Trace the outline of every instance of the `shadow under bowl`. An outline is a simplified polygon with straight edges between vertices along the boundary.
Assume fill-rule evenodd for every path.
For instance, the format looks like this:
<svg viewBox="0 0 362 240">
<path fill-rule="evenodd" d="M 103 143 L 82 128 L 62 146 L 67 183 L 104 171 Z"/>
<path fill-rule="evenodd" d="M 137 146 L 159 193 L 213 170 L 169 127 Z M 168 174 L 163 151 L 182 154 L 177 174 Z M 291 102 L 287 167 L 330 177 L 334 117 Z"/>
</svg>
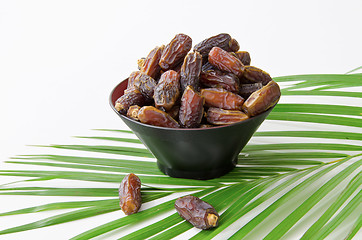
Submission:
<svg viewBox="0 0 362 240">
<path fill-rule="evenodd" d="M 128 78 L 117 85 L 110 94 L 110 104 L 112 108 L 117 114 L 157 159 L 157 165 L 162 172 L 172 177 L 195 179 L 210 179 L 222 176 L 232 170 L 238 162 L 238 155 L 268 115 L 272 111 L 273 107 L 262 113 L 256 116 L 241 122 L 229 125 L 209 128 L 168 128 L 149 125 L 134 120 L 118 112 L 114 106 L 117 99 L 123 95 L 124 91 L 127 88 Z"/>
</svg>

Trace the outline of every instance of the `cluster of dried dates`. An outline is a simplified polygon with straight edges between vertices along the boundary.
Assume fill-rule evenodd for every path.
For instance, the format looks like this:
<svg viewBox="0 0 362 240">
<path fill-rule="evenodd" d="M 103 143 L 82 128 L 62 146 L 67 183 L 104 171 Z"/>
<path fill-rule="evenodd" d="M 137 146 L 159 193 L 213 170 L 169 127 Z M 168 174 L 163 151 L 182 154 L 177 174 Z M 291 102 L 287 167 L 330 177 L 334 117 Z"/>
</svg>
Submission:
<svg viewBox="0 0 362 240">
<path fill-rule="evenodd" d="M 157 126 L 175 128 L 199 128 L 236 123 L 257 115 L 265 111 L 277 103 L 280 97 L 280 90 L 278 84 L 264 71 L 250 65 L 250 56 L 248 52 L 239 50 L 239 43 L 228 34 L 223 33 L 206 39 L 195 45 L 192 52 L 192 39 L 184 34 L 177 34 L 166 46 L 156 47 L 150 52 L 146 58 L 138 60 L 139 71 L 132 72 L 128 79 L 128 85 L 123 96 L 116 101 L 115 108 L 121 113 L 140 122 Z"/>
<path fill-rule="evenodd" d="M 184 197 L 178 198 L 175 203 L 176 210 L 182 218 L 186 220 L 190 223 L 197 228 L 204 229 L 208 229 L 213 228 L 218 226 L 219 215 L 218 214 L 212 205 L 194 196 L 189 195 Z M 138 212 L 140 208 L 142 203 L 141 192 L 141 182 L 139 178 L 135 174 L 131 173 L 124 177 L 122 181 L 119 189 L 119 193 L 120 205 L 122 210 L 126 215 L 130 215 Z"/>
</svg>

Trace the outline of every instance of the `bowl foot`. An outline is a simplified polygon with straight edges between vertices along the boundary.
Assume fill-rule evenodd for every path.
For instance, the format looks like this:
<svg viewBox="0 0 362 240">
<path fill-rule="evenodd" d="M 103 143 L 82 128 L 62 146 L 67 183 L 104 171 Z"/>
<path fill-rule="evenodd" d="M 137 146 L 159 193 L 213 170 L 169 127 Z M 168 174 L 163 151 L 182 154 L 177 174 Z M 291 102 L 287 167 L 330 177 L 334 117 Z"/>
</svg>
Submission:
<svg viewBox="0 0 362 240">
<path fill-rule="evenodd" d="M 171 177 L 178 178 L 196 179 L 203 180 L 211 179 L 223 176 L 224 175 L 231 171 L 236 165 L 238 159 L 236 158 L 229 164 L 221 168 L 214 169 L 202 171 L 185 171 L 167 167 L 157 162 L 158 168 L 165 174 Z"/>
</svg>

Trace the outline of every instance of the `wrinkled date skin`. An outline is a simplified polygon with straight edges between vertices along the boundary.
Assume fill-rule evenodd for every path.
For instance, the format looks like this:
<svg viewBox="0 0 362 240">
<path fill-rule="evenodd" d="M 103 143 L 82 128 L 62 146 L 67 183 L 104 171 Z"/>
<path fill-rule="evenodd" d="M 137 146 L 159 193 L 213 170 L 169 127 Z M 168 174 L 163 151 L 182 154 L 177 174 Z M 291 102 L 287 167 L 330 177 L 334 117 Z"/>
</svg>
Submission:
<svg viewBox="0 0 362 240">
<path fill-rule="evenodd" d="M 249 52 L 245 51 L 239 51 L 235 52 L 235 54 L 240 61 L 245 65 L 250 65 L 251 61 L 251 58 Z"/>
<path fill-rule="evenodd" d="M 120 98 L 116 100 L 115 105 L 115 109 L 121 113 L 124 114 L 126 114 L 131 105 L 136 105 L 143 106 L 145 103 L 145 99 L 141 92 L 138 89 L 134 88 L 129 88 L 131 89 L 127 89 L 124 94 Z"/>
<path fill-rule="evenodd" d="M 214 66 L 223 71 L 229 72 L 234 74 L 239 77 L 243 76 L 244 67 L 243 63 L 236 57 L 234 56 L 230 53 L 218 47 L 213 47 L 210 52 L 208 58 L 209 62 Z"/>
<path fill-rule="evenodd" d="M 141 68 L 141 71 L 154 79 L 155 79 L 160 76 L 161 67 L 159 66 L 159 62 L 161 58 L 162 53 L 165 46 L 163 45 L 160 47 L 155 47 L 148 55 L 145 59 L 143 64 Z"/>
<path fill-rule="evenodd" d="M 181 99 L 181 105 L 179 113 L 179 120 L 182 127 L 187 128 L 194 128 L 199 126 L 201 122 L 203 115 L 204 109 L 203 107 L 204 103 L 204 99 L 199 93 L 194 90 L 192 86 L 187 86 L 187 87 L 184 92 Z"/>
<path fill-rule="evenodd" d="M 240 48 L 240 46 L 236 39 L 232 38 L 228 45 L 228 48 L 224 49 L 225 50 L 229 52 L 237 52 Z"/>
<path fill-rule="evenodd" d="M 174 128 L 179 128 L 180 126 L 169 114 L 152 106 L 143 106 L 138 112 L 138 118 L 140 122 L 156 126 Z"/>
<path fill-rule="evenodd" d="M 206 202 L 194 196 L 189 195 L 184 197 L 178 198 L 175 203 L 175 207 L 180 216 L 184 219 L 190 223 L 195 227 L 204 230 L 217 227 L 218 223 L 219 216 L 213 206 Z"/>
<path fill-rule="evenodd" d="M 144 96 L 147 102 L 152 102 L 153 98 L 154 90 L 156 86 L 157 82 L 151 77 L 142 72 L 134 79 L 133 86 L 139 89 L 139 90 Z"/>
<path fill-rule="evenodd" d="M 201 94 L 205 99 L 205 104 L 210 107 L 216 107 L 231 110 L 241 110 L 241 108 L 244 102 L 244 98 L 243 98 L 237 94 L 231 92 L 221 88 L 206 88 L 201 90 Z"/>
<path fill-rule="evenodd" d="M 162 74 L 160 79 L 155 88 L 153 97 L 157 108 L 164 108 L 166 112 L 167 111 L 171 109 L 174 105 L 178 99 L 180 95 L 180 75 L 176 72 L 172 70 L 168 70 Z"/>
<path fill-rule="evenodd" d="M 200 83 L 204 86 L 213 88 L 217 88 L 220 87 L 232 92 L 237 93 L 239 92 L 239 87 L 240 89 L 239 82 L 239 78 L 235 75 L 231 73 L 228 73 L 222 72 L 218 70 L 208 70 L 210 71 L 203 72 L 201 73 L 200 78 Z"/>
<path fill-rule="evenodd" d="M 167 44 L 162 53 L 159 63 L 160 67 L 165 71 L 171 69 L 176 66 L 181 62 L 182 62 L 187 53 L 189 52 L 192 46 L 192 39 L 188 36 L 184 34 L 177 34 L 171 41 L 169 44 Z"/>
<path fill-rule="evenodd" d="M 208 122 L 215 125 L 226 125 L 236 123 L 242 121 L 243 121 L 249 118 L 244 112 L 236 110 L 227 110 L 219 108 L 215 108 L 211 107 L 212 108 L 209 108 L 206 114 L 207 122 Z"/>
<path fill-rule="evenodd" d="M 198 91 L 199 89 L 199 79 L 201 71 L 202 65 L 202 57 L 200 53 L 196 52 L 190 52 L 185 58 L 183 64 L 181 68 L 181 78 L 180 80 L 182 92 L 185 90 L 188 85 L 191 85 L 194 89 Z"/>
<path fill-rule="evenodd" d="M 226 110 L 224 109 L 211 107 L 207 110 L 206 115 L 207 122 L 216 125 L 224 125 L 231 124 L 243 121 L 249 118 L 250 117 L 241 111 L 235 110 Z"/>
<path fill-rule="evenodd" d="M 226 33 L 222 33 L 217 35 L 206 39 L 199 43 L 194 46 L 193 50 L 199 52 L 202 56 L 202 57 L 207 59 L 209 53 L 213 47 L 218 47 L 226 50 L 230 48 L 229 45 L 232 39 L 230 35 Z"/>
<path fill-rule="evenodd" d="M 138 120 L 138 113 L 140 108 L 141 107 L 137 105 L 134 105 L 130 106 L 127 112 L 127 116 L 135 120 Z"/>
<path fill-rule="evenodd" d="M 261 69 L 258 68 L 253 66 L 245 66 L 244 72 L 242 78 L 246 80 L 248 82 L 254 83 L 256 82 L 260 82 L 264 85 L 265 85 L 269 82 L 273 80 L 272 79 L 269 74 Z"/>
<path fill-rule="evenodd" d="M 278 101 L 281 95 L 279 86 L 276 82 L 272 80 L 265 86 L 264 86 L 260 89 L 252 93 L 249 97 L 244 103 L 242 107 L 243 111 L 250 117 L 255 116 L 265 111 L 276 104 Z"/>
<path fill-rule="evenodd" d="M 120 206 L 122 210 L 126 215 L 130 215 L 135 213 L 139 211 L 140 208 L 142 203 L 141 192 L 141 183 L 140 179 L 134 174 L 132 173 L 127 175 L 126 175 L 122 181 L 120 186 L 119 191 Z"/>
<path fill-rule="evenodd" d="M 132 72 L 128 78 L 127 88 L 131 88 L 134 87 L 134 80 L 142 73 L 139 71 L 135 71 L 133 72 Z"/>
<path fill-rule="evenodd" d="M 262 88 L 263 86 L 261 82 L 257 82 L 259 83 L 244 84 L 240 84 L 240 86 L 239 95 L 246 99 L 254 92 Z"/>
</svg>

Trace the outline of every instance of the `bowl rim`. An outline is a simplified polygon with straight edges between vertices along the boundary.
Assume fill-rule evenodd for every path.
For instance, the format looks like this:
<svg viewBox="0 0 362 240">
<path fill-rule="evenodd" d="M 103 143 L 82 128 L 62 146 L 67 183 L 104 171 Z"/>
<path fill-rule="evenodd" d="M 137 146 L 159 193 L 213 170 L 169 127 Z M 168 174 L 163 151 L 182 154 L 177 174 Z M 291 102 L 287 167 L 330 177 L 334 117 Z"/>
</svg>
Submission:
<svg viewBox="0 0 362 240">
<path fill-rule="evenodd" d="M 122 114 L 116 110 L 113 102 L 112 97 L 115 91 L 123 82 L 128 81 L 128 77 L 117 84 L 112 90 L 109 96 L 109 103 L 111 107 L 116 113 L 118 115 L 124 120 L 130 121 L 134 123 L 145 127 L 157 129 L 161 130 L 176 131 L 195 131 L 218 130 L 218 129 L 231 127 L 247 123 L 248 122 L 253 120 L 259 116 L 261 116 L 265 114 L 269 114 L 277 104 L 279 102 L 279 98 L 278 100 L 274 105 L 265 111 L 257 115 L 242 121 L 231 124 L 202 128 L 174 128 L 164 127 L 147 124 L 137 121 Z"/>
</svg>

